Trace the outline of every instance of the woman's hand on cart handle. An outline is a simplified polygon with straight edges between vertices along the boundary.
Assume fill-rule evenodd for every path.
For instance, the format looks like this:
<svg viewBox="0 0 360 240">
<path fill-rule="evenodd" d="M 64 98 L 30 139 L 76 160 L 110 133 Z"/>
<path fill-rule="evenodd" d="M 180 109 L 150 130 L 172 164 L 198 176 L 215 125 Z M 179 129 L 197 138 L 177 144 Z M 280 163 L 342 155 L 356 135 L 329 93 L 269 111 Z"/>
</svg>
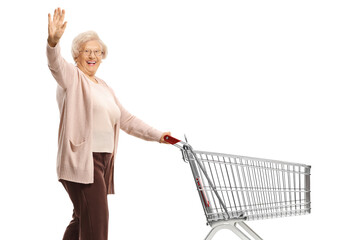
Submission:
<svg viewBox="0 0 360 240">
<path fill-rule="evenodd" d="M 64 22 L 65 14 L 65 9 L 61 10 L 61 8 L 57 8 L 56 10 L 55 8 L 53 19 L 51 19 L 51 15 L 49 12 L 48 17 L 48 42 L 51 47 L 55 47 L 57 43 L 58 43 L 64 32 L 67 24 L 67 22 Z"/>
<path fill-rule="evenodd" d="M 169 134 L 167 134 L 165 133 L 164 137 L 164 141 L 166 141 L 166 143 L 174 145 L 175 144 L 181 141 L 173 137 Z"/>
<path fill-rule="evenodd" d="M 167 135 L 169 138 L 171 136 L 171 132 L 164 132 L 161 137 L 160 142 L 161 143 L 169 144 L 170 142 L 166 140 Z"/>
</svg>

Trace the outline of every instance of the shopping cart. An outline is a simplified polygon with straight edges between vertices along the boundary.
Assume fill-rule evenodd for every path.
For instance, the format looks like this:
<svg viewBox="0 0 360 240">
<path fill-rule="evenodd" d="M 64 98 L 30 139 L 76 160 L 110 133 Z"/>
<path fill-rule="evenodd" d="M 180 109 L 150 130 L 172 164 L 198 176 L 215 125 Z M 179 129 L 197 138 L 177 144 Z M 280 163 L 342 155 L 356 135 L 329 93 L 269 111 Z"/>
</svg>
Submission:
<svg viewBox="0 0 360 240">
<path fill-rule="evenodd" d="M 311 166 L 307 165 L 287 162 L 217 153 L 193 150 L 189 144 L 167 135 L 164 140 L 172 144 L 181 150 L 184 161 L 189 163 L 207 220 L 207 224 L 213 227 L 205 239 L 210 240 L 220 229 L 228 229 L 232 231 L 243 240 L 251 240 L 251 237 L 256 240 L 262 240 L 244 221 L 281 217 L 303 215 L 311 212 L 310 189 L 310 172 Z"/>
</svg>

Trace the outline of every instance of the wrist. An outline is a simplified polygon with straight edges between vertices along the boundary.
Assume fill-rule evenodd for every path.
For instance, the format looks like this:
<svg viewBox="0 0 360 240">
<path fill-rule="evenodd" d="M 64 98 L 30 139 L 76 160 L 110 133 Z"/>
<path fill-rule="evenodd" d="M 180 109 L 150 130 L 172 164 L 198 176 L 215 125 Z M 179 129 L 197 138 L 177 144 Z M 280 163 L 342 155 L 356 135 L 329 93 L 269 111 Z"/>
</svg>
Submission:
<svg viewBox="0 0 360 240">
<path fill-rule="evenodd" d="M 57 41 L 48 37 L 47 41 L 50 47 L 55 47 L 59 41 Z"/>
</svg>

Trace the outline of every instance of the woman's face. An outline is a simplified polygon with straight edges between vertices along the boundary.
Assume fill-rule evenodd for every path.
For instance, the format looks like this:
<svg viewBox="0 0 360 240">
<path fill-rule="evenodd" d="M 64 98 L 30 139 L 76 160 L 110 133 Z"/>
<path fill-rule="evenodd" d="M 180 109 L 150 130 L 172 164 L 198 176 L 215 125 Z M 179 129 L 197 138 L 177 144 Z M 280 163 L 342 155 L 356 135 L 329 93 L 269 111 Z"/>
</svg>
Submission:
<svg viewBox="0 0 360 240">
<path fill-rule="evenodd" d="M 96 40 L 85 42 L 80 49 L 80 51 L 79 55 L 75 60 L 79 69 L 87 75 L 90 76 L 94 76 L 101 62 L 102 56 L 102 49 L 100 43 Z"/>
</svg>

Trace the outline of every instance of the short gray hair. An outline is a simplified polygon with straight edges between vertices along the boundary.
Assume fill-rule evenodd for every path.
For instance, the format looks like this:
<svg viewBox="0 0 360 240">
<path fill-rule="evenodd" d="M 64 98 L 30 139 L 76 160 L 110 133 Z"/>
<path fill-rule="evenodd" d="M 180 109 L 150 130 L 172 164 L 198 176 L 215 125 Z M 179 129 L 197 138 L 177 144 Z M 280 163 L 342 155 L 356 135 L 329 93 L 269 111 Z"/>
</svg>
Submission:
<svg viewBox="0 0 360 240">
<path fill-rule="evenodd" d="M 74 38 L 72 44 L 72 48 L 71 50 L 72 56 L 74 60 L 79 56 L 80 52 L 79 52 L 82 45 L 87 42 L 89 41 L 96 40 L 100 43 L 103 52 L 102 59 L 105 59 L 108 53 L 107 47 L 102 41 L 99 37 L 97 33 L 94 31 L 87 31 L 82 33 L 81 33 Z"/>
</svg>

